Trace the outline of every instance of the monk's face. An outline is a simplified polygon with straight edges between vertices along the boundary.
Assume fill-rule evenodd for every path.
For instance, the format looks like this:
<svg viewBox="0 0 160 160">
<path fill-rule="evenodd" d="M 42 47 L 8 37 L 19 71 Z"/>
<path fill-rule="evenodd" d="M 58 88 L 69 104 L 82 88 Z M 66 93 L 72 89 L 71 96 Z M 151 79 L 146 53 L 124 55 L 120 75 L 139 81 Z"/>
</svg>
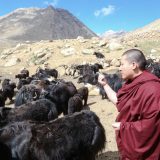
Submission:
<svg viewBox="0 0 160 160">
<path fill-rule="evenodd" d="M 131 80 L 134 76 L 133 64 L 128 61 L 126 57 L 127 56 L 122 56 L 121 60 L 121 64 L 119 68 L 122 78 L 122 79 L 127 80 Z"/>
</svg>

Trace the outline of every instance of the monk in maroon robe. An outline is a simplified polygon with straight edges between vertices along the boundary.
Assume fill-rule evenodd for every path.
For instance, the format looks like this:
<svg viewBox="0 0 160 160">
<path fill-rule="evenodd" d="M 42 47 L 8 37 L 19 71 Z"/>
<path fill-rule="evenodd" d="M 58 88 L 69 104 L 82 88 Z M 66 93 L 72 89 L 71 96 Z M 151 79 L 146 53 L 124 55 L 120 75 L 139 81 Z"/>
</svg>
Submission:
<svg viewBox="0 0 160 160">
<path fill-rule="evenodd" d="M 113 91 L 104 79 L 103 75 L 100 75 L 98 81 L 103 85 L 106 92 L 109 98 L 117 107 L 119 113 L 117 117 L 116 121 L 113 125 L 116 131 L 116 138 L 117 144 L 120 154 L 120 160 L 160 160 L 160 80 L 154 75 L 146 71 L 145 70 L 145 66 L 146 62 L 145 58 L 143 54 L 140 50 L 132 49 L 125 52 L 122 56 L 120 70 L 123 79 L 126 81 L 122 88 L 118 92 L 117 94 Z"/>
<path fill-rule="evenodd" d="M 117 118 L 117 122 L 121 122 L 120 129 L 117 133 L 117 144 L 122 157 L 127 157 L 128 158 L 132 157 L 132 160 L 159 160 L 160 150 L 160 81 L 157 77 L 145 71 L 131 82 L 124 85 L 119 91 L 117 95 L 118 100 L 117 104 L 117 108 L 119 112 L 119 114 Z"/>
</svg>

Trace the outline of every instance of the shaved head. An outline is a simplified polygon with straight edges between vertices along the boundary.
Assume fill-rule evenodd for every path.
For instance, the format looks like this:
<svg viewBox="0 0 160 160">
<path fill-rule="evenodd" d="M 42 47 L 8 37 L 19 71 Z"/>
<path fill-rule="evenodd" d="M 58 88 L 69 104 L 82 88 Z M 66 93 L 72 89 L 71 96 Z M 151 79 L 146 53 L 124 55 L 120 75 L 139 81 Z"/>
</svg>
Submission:
<svg viewBox="0 0 160 160">
<path fill-rule="evenodd" d="M 145 70 L 146 63 L 146 59 L 142 51 L 141 51 L 137 49 L 132 49 L 128 50 L 121 55 L 124 56 L 125 56 L 126 60 L 131 63 L 134 62 L 138 64 L 140 70 L 143 70 L 141 71 Z"/>
</svg>

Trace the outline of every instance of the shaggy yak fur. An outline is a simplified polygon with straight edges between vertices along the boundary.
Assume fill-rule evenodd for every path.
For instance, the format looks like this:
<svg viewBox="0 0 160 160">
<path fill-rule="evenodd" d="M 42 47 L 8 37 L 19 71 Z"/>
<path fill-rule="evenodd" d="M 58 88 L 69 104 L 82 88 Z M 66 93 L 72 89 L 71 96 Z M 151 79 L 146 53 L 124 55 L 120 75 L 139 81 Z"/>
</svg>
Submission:
<svg viewBox="0 0 160 160">
<path fill-rule="evenodd" d="M 38 86 L 31 84 L 26 85 L 22 86 L 16 95 L 15 102 L 15 106 L 19 106 L 26 103 L 31 102 L 35 100 L 39 99 L 41 92 L 42 91 L 38 88 L 36 87 Z"/>
<path fill-rule="evenodd" d="M 41 100 L 34 101 L 27 103 L 15 108 L 9 108 L 5 107 L 0 109 L 0 124 L 2 127 L 4 123 L 5 124 L 12 122 L 27 120 L 42 121 L 49 121 L 54 119 L 58 117 L 58 113 L 56 107 L 56 105 L 52 102 L 46 99 L 39 99 Z"/>
<path fill-rule="evenodd" d="M 24 121 L 22 122 L 16 122 L 5 127 L 0 130 L 0 142 L 6 145 L 10 148 L 13 158 L 20 160 L 95 160 L 95 157 L 100 150 L 101 152 L 105 145 L 105 131 L 99 119 L 96 114 L 90 111 L 86 111 L 77 112 L 71 115 L 66 116 L 52 121 L 40 124 L 33 123 Z"/>
<path fill-rule="evenodd" d="M 48 94 L 44 97 L 50 100 L 56 104 L 57 106 L 57 108 L 58 114 L 64 113 L 62 114 L 67 115 L 68 113 L 68 102 L 70 97 L 74 96 L 77 92 L 77 90 L 74 84 L 70 81 L 66 82 L 59 82 L 58 84 L 49 86 L 48 91 L 49 94 Z"/>
<path fill-rule="evenodd" d="M 80 96 L 82 100 L 83 102 L 84 100 L 84 106 L 88 105 L 87 104 L 88 97 L 89 91 L 87 87 L 84 86 L 82 87 L 77 90 L 78 94 L 80 94 Z"/>
<path fill-rule="evenodd" d="M 75 94 L 74 96 L 69 99 L 68 104 L 68 114 L 71 114 L 75 112 L 79 112 L 83 109 L 83 105 L 82 100 L 79 94 Z"/>
</svg>

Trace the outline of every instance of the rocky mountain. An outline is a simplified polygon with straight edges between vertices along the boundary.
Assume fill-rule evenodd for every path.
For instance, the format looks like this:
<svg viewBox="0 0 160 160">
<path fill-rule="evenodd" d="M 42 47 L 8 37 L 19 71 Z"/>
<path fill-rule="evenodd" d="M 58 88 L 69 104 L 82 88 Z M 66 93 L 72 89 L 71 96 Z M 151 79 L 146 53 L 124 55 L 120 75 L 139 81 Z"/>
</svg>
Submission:
<svg viewBox="0 0 160 160">
<path fill-rule="evenodd" d="M 0 17 L 0 31 L 1 39 L 6 39 L 18 41 L 35 41 L 46 40 L 65 39 L 73 39 L 79 37 L 77 36 L 82 36 L 85 38 L 90 38 L 98 35 L 93 32 L 79 20 L 69 12 L 67 10 L 55 8 L 51 6 L 48 7 L 44 9 L 34 8 L 20 8 L 16 10 L 9 14 Z"/>
<path fill-rule="evenodd" d="M 126 32 L 122 30 L 123 31 L 117 31 L 109 30 L 107 31 L 100 36 L 103 38 L 111 39 L 114 38 L 118 38 L 123 36 L 128 32 Z"/>
</svg>

